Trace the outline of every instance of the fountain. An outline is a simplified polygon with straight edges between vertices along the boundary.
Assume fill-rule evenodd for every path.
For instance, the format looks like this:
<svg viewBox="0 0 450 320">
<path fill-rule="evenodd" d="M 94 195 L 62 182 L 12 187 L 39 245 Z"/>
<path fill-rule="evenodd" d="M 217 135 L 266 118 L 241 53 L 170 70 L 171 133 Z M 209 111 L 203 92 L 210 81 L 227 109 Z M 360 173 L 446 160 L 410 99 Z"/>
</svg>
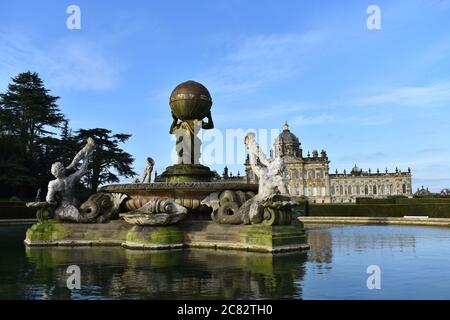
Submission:
<svg viewBox="0 0 450 320">
<path fill-rule="evenodd" d="M 253 134 L 247 135 L 245 141 L 253 171 L 260 177 L 260 185 L 238 182 L 225 182 L 213 181 L 214 173 L 199 162 L 201 141 L 197 136 L 200 129 L 208 130 L 214 127 L 211 113 L 212 101 L 209 91 L 201 84 L 194 81 L 180 83 L 173 91 L 169 102 L 173 120 L 169 131 L 176 136 L 177 163 L 168 167 L 153 183 L 148 182 L 154 162 L 151 158 L 142 182 L 103 186 L 78 208 L 72 200 L 68 206 L 66 199 L 73 199 L 72 188 L 66 189 L 53 187 L 64 185 L 63 179 L 76 179 L 64 176 L 65 170 L 61 163 L 54 164 L 56 179 L 50 182 L 51 199 L 47 196 L 46 202 L 30 202 L 26 205 L 38 209 L 38 222 L 27 231 L 25 242 L 26 246 L 59 245 L 118 245 L 132 249 L 165 249 L 187 247 L 221 248 L 268 252 L 290 251 L 308 249 L 303 224 L 296 218 L 303 213 L 299 204 L 287 194 L 286 182 L 281 174 L 284 164 L 281 158 L 267 159 L 257 144 Z M 73 167 L 83 160 L 77 179 L 86 173 L 94 141 L 90 140 L 69 165 Z"/>
</svg>

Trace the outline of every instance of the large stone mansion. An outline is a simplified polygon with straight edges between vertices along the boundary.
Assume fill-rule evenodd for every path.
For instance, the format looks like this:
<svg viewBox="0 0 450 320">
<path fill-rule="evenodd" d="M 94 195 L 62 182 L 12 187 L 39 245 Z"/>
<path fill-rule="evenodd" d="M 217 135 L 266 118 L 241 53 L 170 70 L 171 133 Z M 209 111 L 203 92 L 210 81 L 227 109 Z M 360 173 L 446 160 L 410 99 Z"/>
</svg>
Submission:
<svg viewBox="0 0 450 320">
<path fill-rule="evenodd" d="M 317 149 L 303 157 L 301 145 L 297 136 L 290 132 L 288 124 L 286 123 L 281 134 L 275 139 L 271 155 L 280 155 L 285 162 L 290 194 L 294 196 L 304 196 L 314 203 L 347 202 L 354 202 L 357 197 L 382 198 L 398 195 L 412 197 L 412 177 L 410 168 L 405 173 L 398 169 L 393 172 L 383 171 L 370 172 L 372 170 L 364 171 L 355 165 L 349 173 L 345 170 L 341 173 L 329 173 L 329 160 L 326 151 L 322 150 L 319 155 Z M 258 183 L 257 178 L 246 162 L 246 178 L 248 183 Z"/>
</svg>

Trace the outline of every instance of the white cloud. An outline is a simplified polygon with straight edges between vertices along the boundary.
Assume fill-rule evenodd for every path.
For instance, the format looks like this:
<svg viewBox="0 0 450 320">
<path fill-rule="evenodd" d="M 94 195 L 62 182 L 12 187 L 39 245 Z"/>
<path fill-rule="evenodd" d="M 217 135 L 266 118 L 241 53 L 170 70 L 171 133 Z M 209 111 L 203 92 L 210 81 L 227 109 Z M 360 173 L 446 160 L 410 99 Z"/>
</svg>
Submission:
<svg viewBox="0 0 450 320">
<path fill-rule="evenodd" d="M 391 118 L 381 117 L 373 117 L 363 116 L 365 117 L 357 116 L 338 116 L 327 114 L 318 114 L 320 115 L 308 116 L 303 116 L 303 115 L 295 117 L 292 122 L 297 125 L 307 125 L 330 124 L 353 124 L 365 126 L 371 126 L 382 125 L 391 122 Z"/>
<path fill-rule="evenodd" d="M 344 98 L 326 102 L 311 102 L 286 100 L 274 105 L 260 107 L 240 109 L 239 113 L 235 117 L 229 114 L 217 115 L 223 122 L 230 121 L 235 122 L 236 118 L 243 119 L 250 117 L 254 120 L 258 120 L 273 119 L 281 114 L 289 118 L 293 125 L 347 124 L 351 124 L 365 126 L 374 126 L 383 125 L 394 121 L 395 113 L 393 108 L 431 108 L 446 107 L 450 105 L 450 81 L 442 80 L 423 86 L 407 86 L 387 89 L 377 95 L 363 95 Z M 363 115 L 360 111 L 356 112 L 360 107 L 376 107 L 376 112 L 374 113 L 368 110 Z M 338 109 L 342 112 L 338 115 L 333 111 Z M 385 108 L 386 111 L 380 112 L 381 108 Z M 311 110 L 314 110 L 314 114 L 310 115 Z M 345 113 L 352 115 L 346 117 Z M 249 56 L 246 52 L 243 56 Z M 298 115 L 300 112 L 305 114 Z M 344 109 L 344 115 L 341 114 Z"/>
<path fill-rule="evenodd" d="M 0 31 L 0 64 L 2 71 L 2 86 L 9 82 L 9 77 L 15 76 L 17 73 L 29 70 L 39 72 L 50 86 L 58 88 L 75 89 L 88 89 L 101 90 L 113 88 L 116 84 L 122 67 L 115 61 L 102 49 L 97 46 L 94 42 L 87 40 L 79 40 L 64 38 L 51 43 L 47 45 L 34 43 L 30 38 L 20 34 L 7 34 Z"/>
<path fill-rule="evenodd" d="M 404 107 L 421 107 L 425 108 L 430 107 L 435 107 L 448 106 L 450 103 L 450 81 L 445 80 L 422 86 L 416 86 L 395 88 L 381 94 L 355 98 L 349 101 L 350 104 L 360 106 L 373 106 L 388 105 L 391 107 L 395 107 L 399 106 Z"/>
<path fill-rule="evenodd" d="M 311 104 L 303 103 L 295 101 L 282 101 L 273 105 L 261 106 L 248 107 L 244 108 L 240 108 L 238 113 L 215 113 L 214 117 L 218 122 L 223 123 L 227 123 L 246 122 L 250 119 L 255 120 L 272 120 L 277 117 L 281 116 L 285 117 L 286 120 L 290 119 L 292 114 L 296 113 L 303 112 L 310 110 L 316 106 L 315 104 Z M 267 123 L 273 125 L 273 120 Z"/>
<path fill-rule="evenodd" d="M 285 79 L 297 74 L 306 66 L 305 60 L 312 49 L 325 42 L 325 34 L 318 32 L 309 32 L 311 33 L 297 34 L 293 33 L 287 34 L 279 34 L 259 35 L 246 38 L 238 42 L 231 51 L 224 55 L 224 58 L 215 65 L 208 69 L 204 75 L 199 77 L 211 88 L 219 94 L 230 95 L 242 93 L 242 91 L 250 91 L 259 88 L 263 85 Z"/>
</svg>

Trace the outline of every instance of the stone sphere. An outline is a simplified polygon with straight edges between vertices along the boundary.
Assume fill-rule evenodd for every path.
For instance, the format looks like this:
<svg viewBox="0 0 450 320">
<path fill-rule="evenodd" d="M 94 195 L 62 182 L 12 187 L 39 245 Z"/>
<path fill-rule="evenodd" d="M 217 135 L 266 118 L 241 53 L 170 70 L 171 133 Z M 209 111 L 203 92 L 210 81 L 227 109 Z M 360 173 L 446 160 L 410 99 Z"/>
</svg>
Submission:
<svg viewBox="0 0 450 320">
<path fill-rule="evenodd" d="M 183 121 L 196 119 L 200 120 L 206 117 L 211 110 L 212 100 L 209 92 L 205 86 L 197 82 L 190 80 L 177 85 L 170 95 L 170 102 L 169 100 L 170 107 L 174 115 L 179 119 Z"/>
</svg>

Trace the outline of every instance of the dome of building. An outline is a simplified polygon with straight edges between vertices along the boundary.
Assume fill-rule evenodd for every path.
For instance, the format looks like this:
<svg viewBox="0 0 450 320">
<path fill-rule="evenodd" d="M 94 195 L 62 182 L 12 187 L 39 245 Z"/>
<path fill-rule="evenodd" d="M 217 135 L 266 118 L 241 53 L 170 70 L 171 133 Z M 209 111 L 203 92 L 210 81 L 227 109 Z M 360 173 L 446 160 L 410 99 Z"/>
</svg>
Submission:
<svg viewBox="0 0 450 320">
<path fill-rule="evenodd" d="M 423 186 L 415 192 L 413 196 L 416 197 L 421 197 L 423 198 L 432 197 L 433 195 L 428 189 Z"/>
<path fill-rule="evenodd" d="M 288 123 L 286 121 L 283 127 L 283 129 L 282 133 L 279 134 L 278 139 L 279 141 L 284 143 L 285 144 L 289 144 L 294 143 L 299 144 L 299 140 L 298 137 L 291 132 L 290 132 Z"/>
<path fill-rule="evenodd" d="M 283 127 L 283 131 L 279 134 L 274 143 L 274 147 L 276 155 L 284 156 L 288 155 L 290 156 L 301 157 L 301 152 L 300 143 L 298 137 L 291 132 L 290 132 L 288 123 L 286 121 Z"/>
<path fill-rule="evenodd" d="M 355 166 L 352 168 L 351 173 L 353 175 L 361 175 L 362 173 L 362 169 L 356 166 L 356 163 Z"/>
</svg>

